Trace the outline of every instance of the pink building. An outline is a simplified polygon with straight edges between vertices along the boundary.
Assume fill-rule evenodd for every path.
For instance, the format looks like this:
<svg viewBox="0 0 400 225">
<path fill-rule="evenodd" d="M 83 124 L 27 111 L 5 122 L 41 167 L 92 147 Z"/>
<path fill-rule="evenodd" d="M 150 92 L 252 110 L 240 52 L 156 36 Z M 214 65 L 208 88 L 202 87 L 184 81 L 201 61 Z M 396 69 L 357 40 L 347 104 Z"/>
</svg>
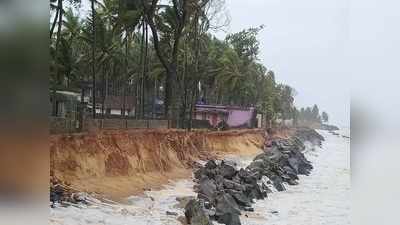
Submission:
<svg viewBox="0 0 400 225">
<path fill-rule="evenodd" d="M 234 128 L 243 127 L 250 128 L 255 126 L 256 115 L 254 107 L 243 107 L 233 106 L 211 105 L 207 105 L 197 104 L 195 112 L 195 120 L 208 120 L 210 125 L 215 128 L 220 122 L 224 121 L 230 128 Z"/>
</svg>

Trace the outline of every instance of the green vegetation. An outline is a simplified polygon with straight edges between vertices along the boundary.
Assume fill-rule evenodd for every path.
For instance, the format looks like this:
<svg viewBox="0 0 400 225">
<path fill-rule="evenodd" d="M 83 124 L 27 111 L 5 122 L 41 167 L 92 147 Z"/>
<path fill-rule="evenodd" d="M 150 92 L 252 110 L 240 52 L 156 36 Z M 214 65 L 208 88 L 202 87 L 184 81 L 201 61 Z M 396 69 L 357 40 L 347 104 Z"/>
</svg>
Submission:
<svg viewBox="0 0 400 225">
<path fill-rule="evenodd" d="M 322 116 L 322 121 L 326 123 L 329 121 L 329 117 L 327 113 L 326 112 L 322 112 L 321 118 Z"/>
<path fill-rule="evenodd" d="M 329 119 L 329 115 L 325 112 L 322 112 L 320 116 L 320 114 L 319 109 L 317 105 L 315 105 L 312 107 L 301 108 L 300 111 L 298 111 L 296 112 L 298 121 L 301 121 L 303 125 L 304 124 L 309 124 L 311 123 L 316 124 L 320 124 L 323 122 L 327 123 Z"/>
<path fill-rule="evenodd" d="M 224 104 L 246 106 L 255 106 L 258 112 L 266 115 L 266 121 L 273 121 L 277 118 L 286 119 L 307 119 L 320 120 L 318 107 L 299 111 L 293 106 L 295 91 L 290 86 L 276 83 L 274 72 L 261 64 L 258 58 L 259 44 L 257 37 L 263 26 L 246 29 L 240 32 L 228 35 L 225 40 L 219 40 L 210 33 L 217 28 L 215 18 L 221 18 L 223 0 L 172 0 L 168 1 L 150 0 L 117 0 L 87 1 L 91 3 L 90 15 L 84 19 L 79 14 L 81 0 L 50 0 L 51 9 L 50 30 L 50 50 L 51 54 L 50 77 L 51 89 L 85 90 L 85 84 L 91 84 L 93 94 L 92 103 L 98 98 L 96 106 L 101 107 L 103 114 L 106 95 L 135 96 L 136 111 L 135 116 L 139 118 L 154 116 L 155 104 L 156 99 L 164 99 L 164 117 L 175 120 L 178 127 L 190 127 L 191 116 L 196 102 L 201 98 L 209 104 Z M 327 115 L 322 118 L 327 121 Z"/>
</svg>

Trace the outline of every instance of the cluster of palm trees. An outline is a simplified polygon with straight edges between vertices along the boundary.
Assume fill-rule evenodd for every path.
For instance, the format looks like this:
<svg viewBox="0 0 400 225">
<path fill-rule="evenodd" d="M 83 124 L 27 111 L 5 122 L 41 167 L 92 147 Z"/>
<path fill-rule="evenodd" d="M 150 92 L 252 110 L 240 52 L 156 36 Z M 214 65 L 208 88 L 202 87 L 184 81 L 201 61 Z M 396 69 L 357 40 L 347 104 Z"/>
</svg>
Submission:
<svg viewBox="0 0 400 225">
<path fill-rule="evenodd" d="M 320 123 L 324 122 L 328 122 L 329 118 L 329 114 L 324 111 L 320 113 L 320 111 L 317 105 L 315 104 L 311 107 L 302 108 L 296 112 L 298 120 L 305 122 L 312 122 L 320 124 Z"/>
<path fill-rule="evenodd" d="M 86 83 L 91 85 L 94 106 L 100 105 L 104 111 L 104 100 L 107 95 L 127 96 L 135 96 L 136 118 L 143 118 L 154 114 L 156 99 L 164 99 L 164 116 L 176 122 L 177 127 L 191 127 L 193 110 L 198 99 L 202 99 L 211 104 L 254 106 L 271 120 L 278 116 L 289 118 L 293 116 L 294 89 L 286 85 L 276 83 L 274 72 L 266 68 L 258 61 L 259 45 L 257 35 L 263 28 L 263 26 L 247 29 L 237 33 L 228 35 L 225 40 L 219 40 L 210 33 L 214 23 L 213 18 L 221 18 L 215 13 L 222 13 L 215 8 L 224 0 L 172 0 L 166 1 L 150 0 L 81 0 L 50 0 L 51 9 L 50 30 L 51 73 L 50 80 L 53 90 L 62 88 L 75 89 L 84 92 Z M 89 16 L 83 17 L 81 3 L 90 5 Z M 96 99 L 101 100 L 96 104 Z"/>
</svg>

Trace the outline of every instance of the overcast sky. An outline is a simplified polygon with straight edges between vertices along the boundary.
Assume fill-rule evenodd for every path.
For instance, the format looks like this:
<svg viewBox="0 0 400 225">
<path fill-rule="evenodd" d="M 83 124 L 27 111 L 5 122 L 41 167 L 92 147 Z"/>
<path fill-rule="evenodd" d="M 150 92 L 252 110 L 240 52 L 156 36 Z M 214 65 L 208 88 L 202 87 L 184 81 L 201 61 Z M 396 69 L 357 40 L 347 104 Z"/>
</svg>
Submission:
<svg viewBox="0 0 400 225">
<path fill-rule="evenodd" d="M 323 110 L 327 111 L 331 118 L 331 122 L 341 125 L 349 125 L 350 111 L 350 81 L 347 77 L 346 67 L 347 59 L 346 47 L 349 39 L 349 9 L 347 0 L 263 0 L 226 0 L 226 6 L 231 18 L 228 32 L 237 32 L 243 29 L 264 24 L 265 28 L 259 35 L 261 46 L 260 61 L 269 69 L 274 70 L 278 81 L 288 84 L 296 89 L 297 93 L 295 105 L 299 107 L 317 105 Z M 221 38 L 226 35 L 221 32 L 216 35 Z"/>
</svg>

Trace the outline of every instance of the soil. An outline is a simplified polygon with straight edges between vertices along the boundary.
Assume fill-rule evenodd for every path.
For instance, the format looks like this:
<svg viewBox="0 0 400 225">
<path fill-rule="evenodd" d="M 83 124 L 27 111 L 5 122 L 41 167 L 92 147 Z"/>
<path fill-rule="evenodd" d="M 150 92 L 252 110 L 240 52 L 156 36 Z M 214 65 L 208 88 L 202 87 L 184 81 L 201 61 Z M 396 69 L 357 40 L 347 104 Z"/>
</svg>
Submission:
<svg viewBox="0 0 400 225">
<path fill-rule="evenodd" d="M 92 134 L 52 135 L 50 141 L 50 172 L 52 179 L 57 179 L 77 190 L 104 196 L 119 201 L 128 196 L 140 194 L 147 190 L 160 188 L 171 181 L 191 177 L 192 169 L 198 160 L 218 159 L 231 154 L 246 156 L 260 152 L 265 140 L 263 131 L 258 129 L 213 132 L 205 131 L 195 131 L 189 132 L 177 130 L 147 130 L 122 130 L 104 131 Z"/>
</svg>

